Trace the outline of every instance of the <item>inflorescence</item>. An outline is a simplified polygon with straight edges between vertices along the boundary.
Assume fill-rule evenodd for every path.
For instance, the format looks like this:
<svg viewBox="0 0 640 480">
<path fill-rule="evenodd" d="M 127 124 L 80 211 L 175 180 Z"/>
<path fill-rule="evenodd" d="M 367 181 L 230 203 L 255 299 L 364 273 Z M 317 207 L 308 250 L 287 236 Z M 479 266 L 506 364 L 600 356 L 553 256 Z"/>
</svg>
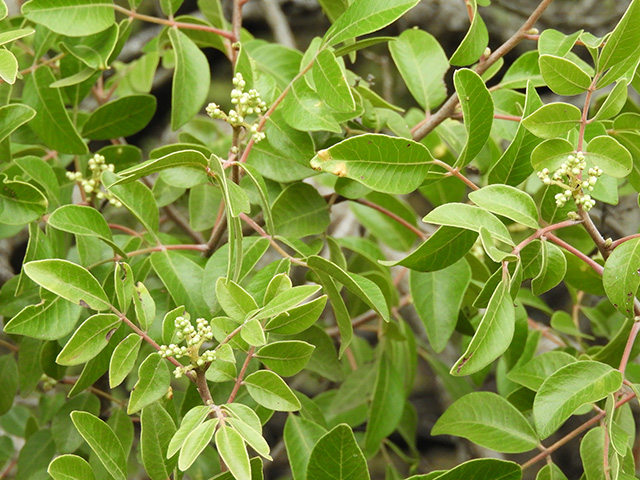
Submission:
<svg viewBox="0 0 640 480">
<path fill-rule="evenodd" d="M 82 172 L 66 172 L 66 176 L 72 181 L 79 182 L 81 187 L 87 195 L 91 196 L 95 195 L 98 200 L 102 200 L 106 199 L 110 204 L 116 207 L 121 207 L 122 203 L 109 192 L 100 188 L 102 172 L 106 171 L 113 172 L 115 168 L 113 164 L 107 164 L 104 156 L 96 153 L 88 162 L 88 166 L 91 173 L 91 177 L 87 179 L 83 177 Z"/>
<path fill-rule="evenodd" d="M 595 204 L 595 200 L 586 191 L 593 191 L 599 177 L 603 174 L 603 170 L 596 166 L 590 168 L 587 172 L 588 176 L 585 180 L 582 173 L 586 167 L 586 161 L 583 152 L 578 152 L 574 155 L 568 155 L 566 163 L 562 163 L 560 167 L 550 176 L 550 172 L 547 167 L 538 172 L 538 176 L 545 185 L 556 185 L 562 188 L 564 191 L 555 195 L 556 205 L 562 208 L 572 196 L 577 206 L 581 206 L 585 211 L 589 211 Z M 570 212 L 569 216 L 573 217 L 577 216 L 576 212 Z"/>
<path fill-rule="evenodd" d="M 211 118 L 224 120 L 234 127 L 244 127 L 251 133 L 253 141 L 257 143 L 265 138 L 265 134 L 259 130 L 257 120 L 252 123 L 245 122 L 245 117 L 252 115 L 259 115 L 264 114 L 267 110 L 267 105 L 261 98 L 259 93 L 256 89 L 251 89 L 247 92 L 244 91 L 246 83 L 241 73 L 236 73 L 233 79 L 234 88 L 231 92 L 231 103 L 235 105 L 235 109 L 231 109 L 228 113 L 224 112 L 218 104 L 210 103 L 206 108 L 206 112 Z"/>
<path fill-rule="evenodd" d="M 199 317 L 196 321 L 196 327 L 193 326 L 188 318 L 180 316 L 173 321 L 177 329 L 175 335 L 179 339 L 179 343 L 186 342 L 186 345 L 181 346 L 176 344 L 161 345 L 159 349 L 159 354 L 164 358 L 172 356 L 176 358 L 186 357 L 190 357 L 190 364 L 182 367 L 177 367 L 174 371 L 175 378 L 179 378 L 188 372 L 198 367 L 202 367 L 207 363 L 214 361 L 216 358 L 216 352 L 210 349 L 200 353 L 199 351 L 201 347 L 205 342 L 210 341 L 214 338 L 213 331 L 207 320 Z"/>
</svg>

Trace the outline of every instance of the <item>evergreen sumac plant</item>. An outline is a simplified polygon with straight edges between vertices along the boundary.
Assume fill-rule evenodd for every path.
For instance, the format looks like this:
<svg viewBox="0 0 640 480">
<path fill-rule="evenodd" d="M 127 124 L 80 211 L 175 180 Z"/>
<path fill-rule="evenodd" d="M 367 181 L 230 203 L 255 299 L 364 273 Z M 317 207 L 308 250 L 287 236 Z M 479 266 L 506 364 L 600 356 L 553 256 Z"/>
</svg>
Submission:
<svg viewBox="0 0 640 480">
<path fill-rule="evenodd" d="M 640 89 L 640 0 L 633 0 L 613 31 L 601 39 L 583 30 L 570 34 L 534 28 L 552 0 L 543 0 L 506 42 L 491 52 L 480 7 L 491 8 L 489 0 L 448 0 L 469 14 L 470 30 L 450 58 L 431 34 L 414 27 L 395 37 L 373 35 L 413 8 L 419 0 L 318 0 L 332 25 L 303 52 L 253 37 L 242 25 L 244 0 L 230 0 L 231 22 L 225 16 L 220 0 L 198 0 L 201 16 L 175 15 L 182 0 L 154 0 L 28 0 L 14 16 L 0 0 L 0 234 L 6 243 L 28 241 L 18 273 L 5 272 L 0 297 L 0 479 L 231 479 L 356 480 L 373 478 L 425 480 L 562 479 L 579 474 L 555 463 L 562 451 L 579 451 L 586 480 L 635 479 L 635 405 L 639 394 L 640 240 L 636 225 L 614 239 L 601 233 L 605 209 L 640 192 L 640 109 L 634 101 Z M 424 461 L 416 441 L 420 417 L 415 405 L 418 376 L 436 380 L 449 404 L 429 433 L 469 439 L 467 460 L 437 471 Z M 416 105 L 403 111 L 350 68 L 369 49 L 387 52 Z M 169 111 L 170 135 L 143 150 L 130 140 L 151 122 L 159 105 Z M 158 72 L 173 74 L 170 100 L 153 89 Z M 227 88 L 211 88 L 211 71 L 225 71 L 221 58 L 229 62 Z M 132 47 L 141 28 L 153 23 L 160 29 L 142 46 Z M 545 293 L 562 283 L 566 303 L 552 308 Z M 505 67 L 503 57 L 522 42 L 531 48 Z"/>
</svg>

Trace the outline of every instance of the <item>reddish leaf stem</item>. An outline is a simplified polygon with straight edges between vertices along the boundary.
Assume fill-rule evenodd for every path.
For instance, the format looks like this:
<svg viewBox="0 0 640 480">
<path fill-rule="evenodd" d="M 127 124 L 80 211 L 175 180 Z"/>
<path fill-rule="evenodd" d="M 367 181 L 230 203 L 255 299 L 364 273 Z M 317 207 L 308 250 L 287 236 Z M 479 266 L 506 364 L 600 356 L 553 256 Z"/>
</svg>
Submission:
<svg viewBox="0 0 640 480">
<path fill-rule="evenodd" d="M 448 164 L 440 160 L 436 159 L 432 161 L 432 163 L 445 169 L 449 172 L 449 174 L 458 178 L 466 184 L 473 190 L 479 190 L 479 187 L 460 172 L 458 168 L 455 168 Z"/>
<path fill-rule="evenodd" d="M 150 23 L 158 24 L 181 29 L 199 30 L 219 35 L 233 42 L 237 41 L 237 37 L 231 32 L 213 27 L 204 25 L 200 25 L 174 21 L 170 19 L 164 19 L 138 13 L 136 11 L 127 9 L 121 6 L 113 4 L 115 5 L 110 5 L 114 10 L 124 14 L 130 18 L 144 21 Z"/>
<path fill-rule="evenodd" d="M 598 274 L 602 275 L 603 271 L 603 266 L 599 264 L 594 260 L 587 255 L 581 252 L 571 245 L 565 242 L 551 233 L 547 233 L 546 238 L 547 238 L 557 245 L 567 250 L 574 255 L 582 260 L 595 270 Z"/>
<path fill-rule="evenodd" d="M 239 373 L 237 378 L 236 378 L 234 386 L 230 394 L 226 403 L 228 404 L 233 402 L 237 394 L 242 383 L 247 369 L 255 351 L 255 347 L 251 347 L 248 352 L 240 372 Z"/>
<path fill-rule="evenodd" d="M 422 231 L 403 218 L 383 207 L 370 201 L 361 198 L 354 201 L 368 207 L 376 210 L 392 219 L 414 233 L 416 235 L 423 240 L 425 240 L 430 237 L 428 234 Z"/>
</svg>

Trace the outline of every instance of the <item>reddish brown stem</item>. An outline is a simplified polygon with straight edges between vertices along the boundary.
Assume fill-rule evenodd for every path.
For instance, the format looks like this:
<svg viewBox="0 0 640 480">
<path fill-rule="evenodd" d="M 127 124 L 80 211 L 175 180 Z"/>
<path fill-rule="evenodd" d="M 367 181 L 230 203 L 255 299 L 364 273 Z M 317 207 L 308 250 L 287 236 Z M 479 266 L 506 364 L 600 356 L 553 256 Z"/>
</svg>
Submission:
<svg viewBox="0 0 640 480">
<path fill-rule="evenodd" d="M 360 199 L 355 200 L 356 202 L 376 210 L 392 219 L 414 233 L 416 235 L 423 240 L 426 240 L 429 236 L 428 234 L 420 230 L 416 227 L 403 218 L 379 205 L 365 199 L 360 198 Z"/>
<path fill-rule="evenodd" d="M 113 9 L 133 19 L 136 19 L 151 23 L 159 24 L 180 29 L 197 30 L 213 33 L 221 36 L 233 42 L 237 41 L 237 37 L 231 32 L 216 28 L 204 25 L 200 25 L 174 21 L 170 19 L 163 19 L 142 14 L 139 13 L 114 4 L 115 5 L 110 5 Z"/>
<path fill-rule="evenodd" d="M 555 244 L 564 248 L 586 263 L 591 267 L 598 273 L 602 275 L 603 271 L 603 267 L 588 256 L 581 252 L 571 245 L 565 242 L 551 233 L 547 233 L 546 237 Z"/>
<path fill-rule="evenodd" d="M 235 382 L 233 389 L 228 398 L 227 403 L 232 403 L 235 399 L 241 385 L 242 385 L 243 379 L 251 359 L 253 358 L 254 350 L 255 352 L 255 347 L 251 347 L 248 352 L 240 372 Z"/>
<path fill-rule="evenodd" d="M 450 175 L 457 177 L 470 187 L 473 190 L 479 190 L 479 187 L 460 172 L 458 168 L 455 168 L 448 164 L 440 160 L 436 159 L 432 161 L 433 164 L 441 167 L 448 171 Z"/>
</svg>

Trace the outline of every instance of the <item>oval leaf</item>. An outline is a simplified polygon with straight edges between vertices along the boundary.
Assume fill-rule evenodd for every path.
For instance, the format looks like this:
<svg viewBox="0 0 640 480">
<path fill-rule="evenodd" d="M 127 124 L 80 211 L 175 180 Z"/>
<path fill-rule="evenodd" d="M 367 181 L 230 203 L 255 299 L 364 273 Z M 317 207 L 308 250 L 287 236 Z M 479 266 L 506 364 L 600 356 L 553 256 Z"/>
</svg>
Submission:
<svg viewBox="0 0 640 480">
<path fill-rule="evenodd" d="M 34 282 L 56 294 L 74 303 L 97 310 L 106 310 L 110 308 L 110 303 L 104 291 L 98 281 L 84 268 L 67 260 L 55 259 L 32 261 L 23 266 L 25 272 Z"/>
<path fill-rule="evenodd" d="M 479 206 L 489 211 L 506 217 L 514 221 L 535 229 L 539 229 L 538 218 L 538 212 L 534 201 L 528 194 L 514 187 L 506 185 L 490 185 L 469 193 L 469 199 Z"/>
<path fill-rule="evenodd" d="M 170 385 L 171 375 L 166 362 L 158 353 L 152 353 L 141 364 L 138 371 L 138 380 L 132 390 L 129 403 L 127 409 L 127 413 L 131 414 L 136 412 L 159 399 L 166 393 Z"/>
<path fill-rule="evenodd" d="M 559 428 L 573 413 L 576 409 L 585 404 L 597 401 L 618 390 L 622 384 L 622 376 L 620 372 L 605 364 L 593 361 L 579 361 L 562 367 L 544 381 L 534 400 L 533 409 L 534 422 L 541 439 L 546 438 Z"/>
<path fill-rule="evenodd" d="M 267 408 L 278 411 L 296 411 L 301 408 L 301 404 L 295 395 L 283 380 L 276 373 L 266 370 L 260 370 L 248 376 L 243 383 L 246 387 L 251 397 L 259 404 Z"/>
<path fill-rule="evenodd" d="M 579 125 L 582 113 L 576 106 L 567 103 L 557 102 L 544 105 L 523 120 L 522 124 L 535 135 L 542 138 L 555 138 L 571 130 Z"/>
<path fill-rule="evenodd" d="M 640 285 L 640 239 L 634 238 L 624 242 L 615 248 L 612 253 L 608 258 L 604 266 L 603 277 L 603 286 L 608 297 L 616 309 L 628 318 L 634 316 L 634 300 Z"/>
<path fill-rule="evenodd" d="M 92 469 L 89 463 L 84 459 L 76 455 L 67 454 L 55 458 L 49 465 L 47 471 L 54 480 L 96 480 Z"/>
<path fill-rule="evenodd" d="M 95 314 L 84 321 L 69 340 L 56 359 L 56 362 L 61 365 L 76 365 L 84 363 L 93 358 L 105 348 L 108 343 L 113 332 L 120 325 L 120 320 L 118 316 L 114 314 Z"/>
<path fill-rule="evenodd" d="M 118 480 L 127 480 L 127 464 L 124 450 L 122 444 L 112 429 L 103 421 L 97 417 L 89 413 L 81 411 L 75 411 L 70 414 L 73 424 L 81 435 L 89 445 L 111 476 Z"/>
<path fill-rule="evenodd" d="M 478 371 L 492 362 L 507 350 L 513 337 L 514 331 L 514 308 L 512 299 L 509 293 L 508 281 L 502 280 L 495 289 L 480 323 L 466 351 L 451 369 L 451 375 L 467 375 Z"/>
<path fill-rule="evenodd" d="M 464 437 L 477 444 L 499 452 L 510 453 L 520 453 L 535 449 L 539 442 L 535 432 L 524 416 L 510 403 L 506 399 L 492 392 L 474 392 L 464 396 L 452 404 L 438 420 L 431 431 L 432 436 L 446 434 Z"/>
<path fill-rule="evenodd" d="M 576 64 L 565 58 L 552 55 L 541 55 L 539 58 L 540 71 L 543 78 L 551 90 L 558 95 L 577 95 L 587 91 L 591 83 L 591 77 Z"/>
<path fill-rule="evenodd" d="M 424 180 L 430 168 L 429 162 L 433 159 L 428 149 L 421 144 L 406 139 L 375 134 L 367 134 L 349 138 L 338 143 L 325 150 L 320 150 L 316 156 L 310 161 L 311 167 L 317 170 L 352 179 L 374 190 L 385 193 L 400 194 L 407 194 L 418 188 Z"/>
<path fill-rule="evenodd" d="M 83 136 L 93 140 L 106 140 L 133 135 L 144 128 L 152 118 L 156 110 L 156 98 L 151 95 L 132 95 L 123 97 L 102 105 L 92 112 L 83 127 L 82 132 Z"/>
<path fill-rule="evenodd" d="M 370 480 L 366 460 L 356 441 L 352 430 L 345 424 L 340 424 L 320 438 L 312 450 L 307 467 L 307 480 Z"/>
</svg>

